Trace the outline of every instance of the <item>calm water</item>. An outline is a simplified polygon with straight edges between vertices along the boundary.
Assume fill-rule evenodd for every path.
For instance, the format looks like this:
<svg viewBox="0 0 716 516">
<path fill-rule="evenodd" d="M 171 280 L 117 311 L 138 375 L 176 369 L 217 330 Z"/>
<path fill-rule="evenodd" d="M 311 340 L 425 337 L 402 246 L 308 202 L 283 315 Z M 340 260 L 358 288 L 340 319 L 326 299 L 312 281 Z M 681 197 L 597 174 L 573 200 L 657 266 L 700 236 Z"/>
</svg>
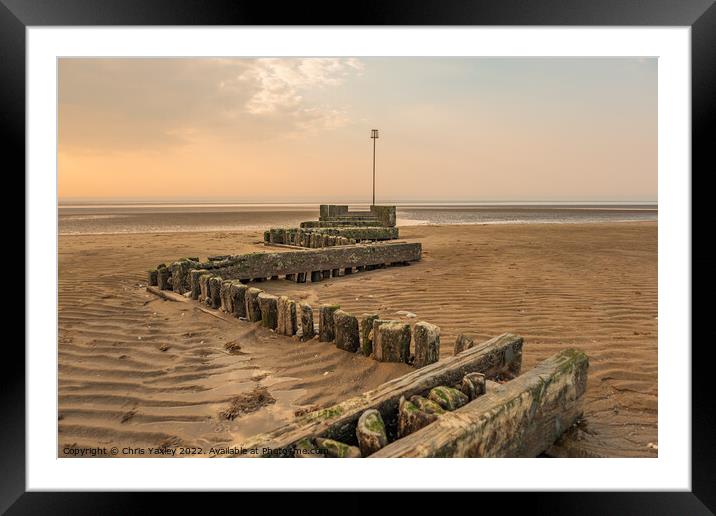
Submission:
<svg viewBox="0 0 716 516">
<path fill-rule="evenodd" d="M 319 205 L 165 204 L 135 204 L 129 205 L 115 204 L 111 205 L 68 205 L 59 207 L 59 232 L 64 235 L 83 234 L 149 233 L 164 232 L 256 230 L 263 230 L 271 226 L 297 226 L 301 221 L 318 219 Z M 583 223 L 639 221 L 656 221 L 658 213 L 656 206 L 633 205 L 609 206 L 582 205 L 578 206 L 516 205 L 484 206 L 466 205 L 407 205 L 398 207 L 398 224 L 403 226 L 429 224 L 494 224 L 517 223 Z"/>
</svg>

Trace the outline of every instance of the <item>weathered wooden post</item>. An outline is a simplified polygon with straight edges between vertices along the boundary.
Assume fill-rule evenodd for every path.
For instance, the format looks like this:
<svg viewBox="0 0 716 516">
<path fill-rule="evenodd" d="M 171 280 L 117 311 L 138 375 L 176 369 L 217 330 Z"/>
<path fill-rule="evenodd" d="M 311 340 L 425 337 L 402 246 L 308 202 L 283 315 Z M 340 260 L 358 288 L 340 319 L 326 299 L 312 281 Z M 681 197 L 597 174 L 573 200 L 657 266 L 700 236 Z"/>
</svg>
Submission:
<svg viewBox="0 0 716 516">
<path fill-rule="evenodd" d="M 230 293 L 232 299 L 233 313 L 237 318 L 247 318 L 246 307 L 246 294 L 248 287 L 239 281 L 233 281 L 231 286 Z"/>
<path fill-rule="evenodd" d="M 261 314 L 262 327 L 263 326 L 270 329 L 276 329 L 278 320 L 277 303 L 278 298 L 274 295 L 264 292 L 260 292 L 257 297 Z"/>
<path fill-rule="evenodd" d="M 311 306 L 305 302 L 301 302 L 299 305 L 300 315 L 300 319 L 302 331 L 302 340 L 308 340 L 313 338 L 315 334 L 313 319 L 313 312 Z"/>
<path fill-rule="evenodd" d="M 199 279 L 200 287 L 200 293 L 199 302 L 206 304 L 210 304 L 209 291 L 209 281 L 212 275 L 208 271 L 204 274 L 200 275 Z"/>
<path fill-rule="evenodd" d="M 233 313 L 233 307 L 231 295 L 230 291 L 232 284 L 232 280 L 225 280 L 221 282 L 220 291 L 220 309 L 227 313 Z"/>
<path fill-rule="evenodd" d="M 360 330 L 361 350 L 363 355 L 367 357 L 371 356 L 373 349 L 373 337 L 372 339 L 373 322 L 378 319 L 379 315 L 366 313 L 362 315 L 360 323 Z"/>
<path fill-rule="evenodd" d="M 335 339 L 335 335 L 334 312 L 341 307 L 338 305 L 323 304 L 319 310 L 319 341 L 326 342 L 330 342 Z"/>
<path fill-rule="evenodd" d="M 248 321 L 253 322 L 257 322 L 261 320 L 261 312 L 258 300 L 258 295 L 263 291 L 257 288 L 251 287 L 247 290 L 245 298 L 246 300 L 246 316 Z"/>
<path fill-rule="evenodd" d="M 475 337 L 471 335 L 465 334 L 459 334 L 456 339 L 454 347 L 454 354 L 457 354 L 467 349 L 469 349 L 475 345 Z"/>
<path fill-rule="evenodd" d="M 359 331 L 358 321 L 356 317 L 340 309 L 335 311 L 333 316 L 335 329 L 335 337 L 336 347 L 345 351 L 354 352 L 358 350 L 360 346 Z"/>
<path fill-rule="evenodd" d="M 440 349 L 440 328 L 435 325 L 422 321 L 415 324 L 414 329 L 415 357 L 414 366 L 419 368 L 438 361 Z"/>
<path fill-rule="evenodd" d="M 293 300 L 289 299 L 285 307 L 286 312 L 285 317 L 285 335 L 292 336 L 296 334 L 298 329 L 297 320 L 297 303 Z"/>
<path fill-rule="evenodd" d="M 221 300 L 220 291 L 223 280 L 220 276 L 212 276 L 209 280 L 209 305 L 211 308 L 218 309 L 221 305 Z"/>
<path fill-rule="evenodd" d="M 170 269 L 165 266 L 157 268 L 157 285 L 160 290 L 171 290 L 170 275 Z"/>
<path fill-rule="evenodd" d="M 376 360 L 384 362 L 403 362 L 407 363 L 409 358 L 411 334 L 409 325 L 397 321 L 381 322 L 377 319 L 374 323 L 374 346 L 373 354 Z"/>
<path fill-rule="evenodd" d="M 286 305 L 289 300 L 287 296 L 279 296 L 277 300 L 277 318 L 278 316 L 276 331 L 278 333 L 284 335 L 286 334 Z"/>
</svg>

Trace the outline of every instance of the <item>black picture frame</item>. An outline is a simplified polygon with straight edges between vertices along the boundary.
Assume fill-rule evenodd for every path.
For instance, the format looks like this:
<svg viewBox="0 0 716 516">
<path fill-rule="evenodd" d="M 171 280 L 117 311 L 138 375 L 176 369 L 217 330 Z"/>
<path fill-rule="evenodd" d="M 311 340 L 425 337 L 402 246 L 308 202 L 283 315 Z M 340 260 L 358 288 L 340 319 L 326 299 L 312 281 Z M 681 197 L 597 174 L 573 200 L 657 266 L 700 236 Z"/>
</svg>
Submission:
<svg viewBox="0 0 716 516">
<path fill-rule="evenodd" d="M 714 111 L 716 104 L 716 7 L 713 0 L 492 0 L 488 1 L 466 0 L 374 0 L 349 3 L 316 1 L 287 3 L 278 7 L 270 2 L 175 0 L 0 0 L 1 140 L 5 158 L 14 157 L 14 170 L 25 169 L 25 30 L 27 26 L 150 25 L 430 25 L 667 26 L 691 26 L 692 76 L 692 267 L 692 294 L 713 292 L 712 256 L 696 252 L 707 244 L 695 240 L 696 229 L 709 223 L 707 188 L 693 188 L 697 180 L 716 170 L 711 150 L 716 142 Z M 511 509 L 522 504 L 531 512 L 557 514 L 710 514 L 716 511 L 716 414 L 709 356 L 716 332 L 706 323 L 712 302 L 698 302 L 695 295 L 692 304 L 692 335 L 670 345 L 692 346 L 692 492 L 671 492 L 474 494 L 483 506 L 488 499 L 505 507 L 507 495 Z M 25 386 L 24 349 L 6 339 L 3 359 L 2 436 L 0 510 L 13 514 L 69 513 L 74 514 L 128 513 L 149 511 L 148 494 L 126 493 L 25 493 Z M 354 494 L 343 499 L 338 510 L 349 513 L 368 508 L 361 495 Z M 161 495 L 164 511 L 187 503 L 186 493 L 167 493 Z M 400 497 L 402 510 L 408 511 L 424 499 L 419 496 Z M 214 502 L 224 498 L 212 494 Z"/>
</svg>

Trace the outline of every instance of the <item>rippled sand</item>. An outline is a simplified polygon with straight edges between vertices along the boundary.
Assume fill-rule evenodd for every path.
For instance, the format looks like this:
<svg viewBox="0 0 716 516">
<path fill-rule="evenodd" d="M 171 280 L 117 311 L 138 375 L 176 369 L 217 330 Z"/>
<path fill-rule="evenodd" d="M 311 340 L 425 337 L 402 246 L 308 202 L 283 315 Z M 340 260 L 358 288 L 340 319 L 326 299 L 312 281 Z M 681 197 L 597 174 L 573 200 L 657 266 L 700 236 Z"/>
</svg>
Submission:
<svg viewBox="0 0 716 516">
<path fill-rule="evenodd" d="M 59 455 L 66 446 L 222 446 L 274 427 L 293 418 L 296 410 L 332 404 L 411 370 L 407 365 L 381 364 L 316 341 L 302 343 L 245 322 L 197 311 L 195 304 L 163 301 L 145 292 L 145 269 L 181 256 L 225 254 L 264 250 L 259 230 L 231 232 L 113 235 L 61 235 L 59 246 Z M 585 405 L 585 422 L 555 450 L 571 456 L 657 456 L 650 443 L 657 443 L 657 224 L 652 222 L 605 224 L 558 224 L 421 226 L 401 228 L 401 237 L 423 243 L 424 257 L 419 263 L 300 285 L 282 280 L 261 283 L 260 288 L 314 303 L 337 302 L 352 313 L 379 312 L 383 317 L 400 318 L 396 311 L 414 312 L 418 318 L 440 325 L 442 332 L 442 356 L 450 356 L 456 334 L 469 331 L 486 338 L 508 331 L 525 336 L 523 368 L 527 369 L 566 346 L 582 348 L 590 357 L 590 373 Z M 276 401 L 228 421 L 220 416 L 236 397 L 264 386 Z M 227 352 L 226 343 L 238 343 L 241 349 L 234 353 Z"/>
</svg>

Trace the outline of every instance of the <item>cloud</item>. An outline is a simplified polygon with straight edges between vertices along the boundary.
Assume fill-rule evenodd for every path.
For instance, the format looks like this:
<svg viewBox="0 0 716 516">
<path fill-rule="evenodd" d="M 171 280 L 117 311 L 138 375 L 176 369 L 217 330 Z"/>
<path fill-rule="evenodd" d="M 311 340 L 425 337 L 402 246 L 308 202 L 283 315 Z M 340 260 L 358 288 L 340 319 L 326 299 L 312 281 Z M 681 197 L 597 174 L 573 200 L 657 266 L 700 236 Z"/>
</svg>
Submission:
<svg viewBox="0 0 716 516">
<path fill-rule="evenodd" d="M 194 58 L 190 59 L 64 59 L 60 61 L 59 116 L 59 140 L 61 149 L 88 152 L 161 150 L 169 146 L 183 145 L 202 138 L 251 140 L 295 136 L 305 132 L 336 129 L 350 123 L 347 107 L 311 99 L 325 99 L 324 90 L 338 87 L 363 71 L 362 62 L 352 58 Z"/>
</svg>

